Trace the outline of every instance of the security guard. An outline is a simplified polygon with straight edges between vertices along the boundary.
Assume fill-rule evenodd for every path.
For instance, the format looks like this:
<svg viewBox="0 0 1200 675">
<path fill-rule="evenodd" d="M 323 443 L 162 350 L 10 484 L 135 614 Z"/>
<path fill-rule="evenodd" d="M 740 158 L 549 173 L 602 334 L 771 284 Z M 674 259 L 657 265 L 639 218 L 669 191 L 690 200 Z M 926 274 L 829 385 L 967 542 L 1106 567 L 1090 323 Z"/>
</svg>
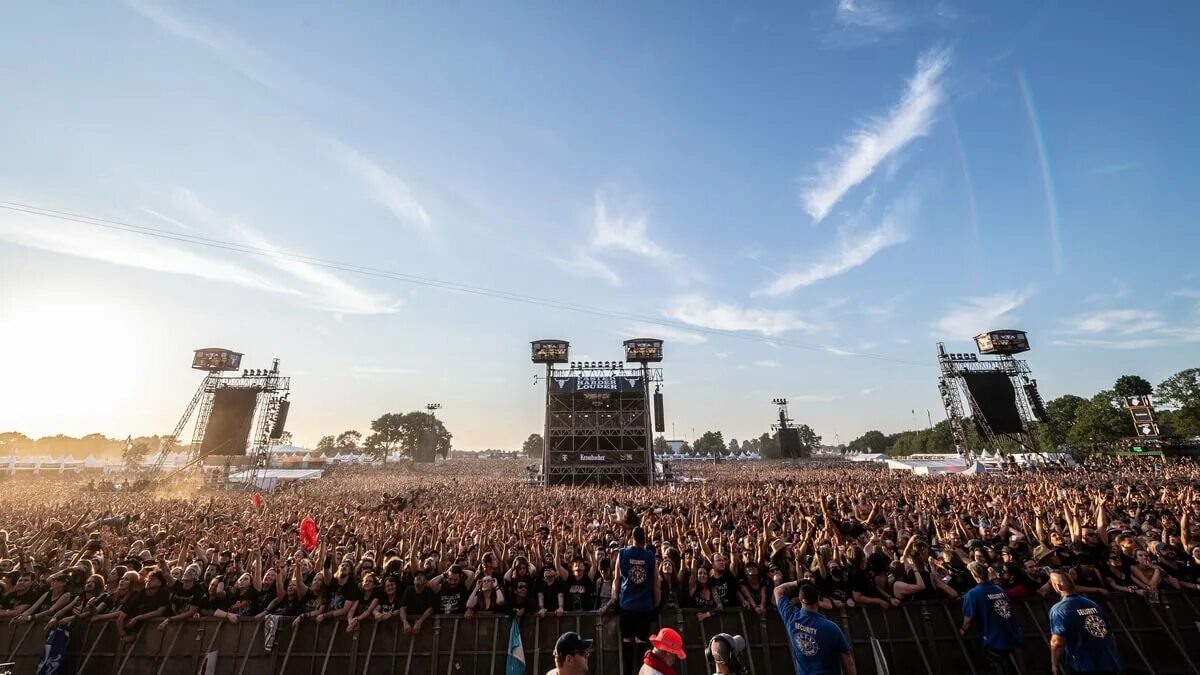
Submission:
<svg viewBox="0 0 1200 675">
<path fill-rule="evenodd" d="M 775 603 L 790 637 L 793 660 L 797 675 L 856 675 L 856 669 L 847 639 L 838 625 L 824 617 L 818 610 L 819 592 L 814 584 L 798 586 L 797 582 L 789 582 L 776 587 L 774 594 Z M 802 607 L 797 608 L 791 601 L 798 589 Z"/>
<path fill-rule="evenodd" d="M 1075 584 L 1067 573 L 1053 572 L 1050 579 L 1053 589 L 1063 598 L 1051 608 L 1050 613 L 1052 672 L 1057 675 L 1090 673 L 1098 675 L 1119 673 L 1122 667 L 1117 657 L 1114 637 L 1104 610 L 1091 600 L 1075 593 Z"/>
<path fill-rule="evenodd" d="M 960 634 L 965 636 L 973 624 L 978 625 L 991 673 L 995 675 L 1014 675 L 1018 672 L 1011 656 L 1012 652 L 1023 644 L 1023 633 L 1004 590 L 990 581 L 988 566 L 976 560 L 967 566 L 977 585 L 964 595 L 962 608 L 963 622 Z"/>
</svg>

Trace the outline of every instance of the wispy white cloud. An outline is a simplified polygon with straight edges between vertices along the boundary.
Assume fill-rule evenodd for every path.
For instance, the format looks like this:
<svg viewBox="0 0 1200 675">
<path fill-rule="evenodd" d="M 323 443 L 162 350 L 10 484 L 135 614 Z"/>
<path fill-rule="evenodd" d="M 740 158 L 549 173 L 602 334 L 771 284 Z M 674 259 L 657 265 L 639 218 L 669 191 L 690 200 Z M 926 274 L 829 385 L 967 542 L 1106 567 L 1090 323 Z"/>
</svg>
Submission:
<svg viewBox="0 0 1200 675">
<path fill-rule="evenodd" d="M 985 331 L 1006 327 L 998 324 L 1011 320 L 1013 311 L 1025 303 L 1035 292 L 1030 288 L 1021 291 L 1015 290 L 1006 291 L 987 296 L 970 298 L 961 304 L 953 307 L 933 323 L 934 335 L 940 338 L 954 340 L 967 339 Z"/>
<path fill-rule="evenodd" d="M 397 312 L 404 302 L 387 294 L 360 287 L 345 280 L 326 269 L 298 261 L 293 257 L 302 255 L 277 246 L 248 222 L 216 213 L 191 192 L 185 189 L 175 189 L 175 200 L 178 207 L 192 220 L 198 222 L 209 230 L 228 231 L 244 244 L 266 252 L 260 261 L 290 277 L 289 285 L 297 287 L 314 307 L 344 314 L 383 314 Z"/>
<path fill-rule="evenodd" d="M 349 173 L 363 184 L 371 199 L 389 211 L 396 219 L 405 224 L 427 230 L 432 229 L 433 223 L 427 210 L 417 198 L 409 184 L 357 150 L 342 142 L 331 138 L 324 138 L 324 143 L 332 155 Z"/>
<path fill-rule="evenodd" d="M 819 320 L 804 318 L 794 311 L 743 307 L 738 305 L 708 301 L 700 295 L 689 295 L 678 299 L 666 313 L 670 318 L 692 325 L 721 330 L 755 332 L 769 337 L 792 331 L 799 331 L 813 333 L 829 330 L 831 326 Z"/>
<path fill-rule="evenodd" d="M 862 388 L 864 389 L 860 389 L 860 394 L 866 396 L 864 395 L 869 395 L 873 394 L 876 390 L 875 388 Z"/>
<path fill-rule="evenodd" d="M 849 233 L 839 229 L 839 245 L 825 254 L 821 260 L 810 264 L 805 268 L 784 273 L 770 283 L 752 294 L 774 296 L 788 294 L 795 290 L 847 272 L 864 264 L 884 249 L 907 241 L 909 237 L 909 222 L 916 210 L 916 200 L 909 195 L 893 203 L 885 212 L 879 225 L 865 232 Z"/>
<path fill-rule="evenodd" d="M 13 244 L 116 265 L 152 271 L 190 276 L 284 295 L 301 296 L 301 291 L 262 274 L 245 265 L 206 255 L 168 240 L 148 238 L 133 234 L 62 220 L 49 221 L 37 216 L 4 211 L 0 213 L 0 239 Z"/>
<path fill-rule="evenodd" d="M 312 97 L 322 95 L 314 85 L 272 59 L 248 42 L 230 32 L 178 14 L 151 0 L 125 0 L 125 5 L 135 12 L 151 22 L 160 29 L 179 38 L 206 48 L 229 66 L 255 82 L 285 94 Z"/>
<path fill-rule="evenodd" d="M 1105 309 L 1084 314 L 1068 319 L 1060 332 L 1071 334 L 1097 334 L 1101 333 L 1125 335 L 1155 331 L 1168 326 L 1157 311 L 1142 309 Z"/>
<path fill-rule="evenodd" d="M 944 98 L 942 79 L 950 64 L 950 53 L 947 49 L 930 50 L 920 56 L 915 74 L 908 84 L 907 89 L 901 101 L 884 116 L 870 119 L 849 135 L 808 181 L 808 187 L 803 194 L 806 209 L 816 222 L 822 221 L 848 191 L 867 179 L 879 164 L 904 148 L 915 139 L 926 135 Z"/>
<path fill-rule="evenodd" d="M 758 367 L 769 368 L 777 368 L 783 365 L 779 362 L 774 360 L 761 360 L 755 361 L 753 365 Z"/>
<path fill-rule="evenodd" d="M 673 259 L 679 256 L 667 250 L 649 238 L 647 231 L 647 217 L 643 214 L 637 216 L 611 215 L 604 197 L 600 192 L 595 195 L 593 229 L 590 244 L 594 250 L 616 249 L 653 259 Z"/>
<path fill-rule="evenodd" d="M 642 337 L 662 339 L 666 342 L 693 345 L 706 343 L 709 339 L 702 334 L 673 327 L 659 325 L 651 323 L 634 323 L 626 326 L 622 334 L 628 337 Z"/>
<path fill-rule="evenodd" d="M 831 346 L 823 346 L 821 349 L 827 353 L 839 356 L 852 356 L 856 354 L 855 352 L 840 348 Z"/>
<path fill-rule="evenodd" d="M 551 256 L 550 261 L 565 272 L 574 276 L 585 278 L 596 278 L 601 279 L 614 286 L 620 285 L 622 278 L 610 267 L 595 257 L 585 252 L 578 252 L 574 258 L 568 259 Z"/>
<path fill-rule="evenodd" d="M 892 33 L 902 30 L 908 26 L 908 19 L 896 12 L 881 0 L 838 0 L 835 17 L 838 22 L 848 26 L 886 33 Z"/>
</svg>

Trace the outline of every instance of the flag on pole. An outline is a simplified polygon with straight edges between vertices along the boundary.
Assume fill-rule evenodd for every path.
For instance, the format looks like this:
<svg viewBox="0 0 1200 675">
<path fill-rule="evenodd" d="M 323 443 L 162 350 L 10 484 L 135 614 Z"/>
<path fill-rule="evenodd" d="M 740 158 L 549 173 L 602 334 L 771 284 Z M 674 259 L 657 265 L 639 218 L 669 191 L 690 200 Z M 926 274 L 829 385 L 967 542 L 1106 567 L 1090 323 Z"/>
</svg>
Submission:
<svg viewBox="0 0 1200 675">
<path fill-rule="evenodd" d="M 507 662 L 506 675 L 525 675 L 526 671 L 525 666 L 525 658 L 520 630 L 519 621 L 514 617 L 511 624 Z"/>
</svg>

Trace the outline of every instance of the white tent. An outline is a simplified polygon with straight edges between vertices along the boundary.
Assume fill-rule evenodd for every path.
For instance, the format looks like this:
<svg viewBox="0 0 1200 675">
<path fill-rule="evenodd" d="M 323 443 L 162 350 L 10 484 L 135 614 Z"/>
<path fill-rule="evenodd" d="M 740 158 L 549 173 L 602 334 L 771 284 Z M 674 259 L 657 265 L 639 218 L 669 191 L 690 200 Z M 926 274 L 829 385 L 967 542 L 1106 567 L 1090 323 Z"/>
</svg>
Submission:
<svg viewBox="0 0 1200 675">
<path fill-rule="evenodd" d="M 281 483 L 308 480 L 313 480 L 321 478 L 324 470 L 316 469 L 267 469 L 258 473 L 254 480 L 254 486 L 264 490 L 271 490 Z M 243 471 L 231 474 L 228 479 L 232 482 L 245 483 L 249 481 L 251 472 Z"/>
</svg>

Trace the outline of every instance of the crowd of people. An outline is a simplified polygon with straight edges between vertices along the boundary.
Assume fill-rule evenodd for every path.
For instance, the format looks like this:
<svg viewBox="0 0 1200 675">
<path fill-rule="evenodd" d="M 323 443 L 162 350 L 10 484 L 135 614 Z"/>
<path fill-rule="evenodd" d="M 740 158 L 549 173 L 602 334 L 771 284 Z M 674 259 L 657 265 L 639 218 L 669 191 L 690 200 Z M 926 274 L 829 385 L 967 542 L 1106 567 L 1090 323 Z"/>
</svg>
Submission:
<svg viewBox="0 0 1200 675">
<path fill-rule="evenodd" d="M 1012 599 L 1057 593 L 1050 575 L 1058 572 L 1083 596 L 1136 593 L 1153 599 L 1161 589 L 1200 589 L 1200 466 L 1192 462 L 1109 458 L 1065 469 L 925 477 L 894 473 L 869 464 L 834 463 L 796 468 L 773 462 L 709 465 L 693 470 L 698 481 L 638 489 L 623 487 L 523 487 L 519 460 L 461 460 L 422 467 L 332 470 L 323 478 L 252 497 L 244 491 L 207 490 L 170 494 L 90 490 L 84 480 L 5 478 L 0 496 L 0 619 L 67 631 L 83 622 L 111 621 L 125 639 L 198 615 L 234 622 L 250 617 L 270 618 L 269 640 L 277 623 L 342 621 L 349 632 L 366 622 L 398 622 L 406 633 L 420 634 L 434 614 L 543 616 L 582 611 L 621 616 L 614 587 L 620 553 L 639 527 L 653 556 L 656 592 L 654 608 L 695 608 L 702 622 L 728 607 L 764 614 L 776 610 L 775 589 L 793 582 L 814 587 L 817 608 L 863 605 L 891 608 L 918 600 L 962 598 L 983 579 Z M 315 537 L 301 536 L 306 519 L 315 524 Z"/>
</svg>

